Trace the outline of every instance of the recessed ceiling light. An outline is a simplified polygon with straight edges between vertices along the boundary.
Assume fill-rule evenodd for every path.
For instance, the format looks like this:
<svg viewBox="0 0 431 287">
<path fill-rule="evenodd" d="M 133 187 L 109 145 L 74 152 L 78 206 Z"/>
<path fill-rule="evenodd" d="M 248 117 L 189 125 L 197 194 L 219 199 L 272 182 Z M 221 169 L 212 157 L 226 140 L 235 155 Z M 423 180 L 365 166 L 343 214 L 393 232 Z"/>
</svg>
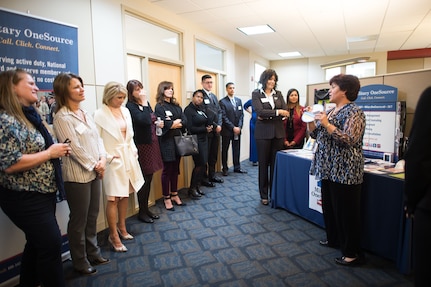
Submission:
<svg viewBox="0 0 431 287">
<path fill-rule="evenodd" d="M 299 52 L 295 51 L 293 52 L 285 52 L 277 54 L 280 55 L 282 57 L 293 57 L 302 56 Z"/>
<path fill-rule="evenodd" d="M 255 26 L 236 28 L 240 31 L 247 35 L 254 35 L 259 34 L 272 33 L 276 31 L 268 25 L 257 25 L 259 26 Z"/>
<path fill-rule="evenodd" d="M 369 41 L 373 41 L 378 39 L 378 35 L 369 35 L 365 36 L 353 37 L 348 37 L 347 40 L 348 43 L 362 42 Z"/>
</svg>

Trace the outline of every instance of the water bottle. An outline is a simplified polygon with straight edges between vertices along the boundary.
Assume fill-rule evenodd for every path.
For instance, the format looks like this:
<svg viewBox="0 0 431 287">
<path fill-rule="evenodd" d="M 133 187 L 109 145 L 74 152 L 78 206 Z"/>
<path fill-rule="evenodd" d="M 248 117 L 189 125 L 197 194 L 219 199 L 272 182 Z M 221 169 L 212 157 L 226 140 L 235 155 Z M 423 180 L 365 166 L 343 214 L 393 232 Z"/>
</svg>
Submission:
<svg viewBox="0 0 431 287">
<path fill-rule="evenodd" d="M 161 128 L 158 126 L 161 121 L 161 118 L 159 117 L 157 117 L 157 121 L 155 122 L 156 126 L 156 134 L 157 136 L 161 136 L 162 134 L 162 128 Z"/>
</svg>

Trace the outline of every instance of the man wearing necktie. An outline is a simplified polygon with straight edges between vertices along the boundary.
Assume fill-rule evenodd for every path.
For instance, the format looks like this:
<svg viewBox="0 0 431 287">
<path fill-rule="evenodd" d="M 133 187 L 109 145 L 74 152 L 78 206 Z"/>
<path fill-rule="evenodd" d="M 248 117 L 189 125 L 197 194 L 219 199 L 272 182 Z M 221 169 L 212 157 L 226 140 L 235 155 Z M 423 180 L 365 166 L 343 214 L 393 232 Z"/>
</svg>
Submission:
<svg viewBox="0 0 431 287">
<path fill-rule="evenodd" d="M 215 186 L 213 182 L 223 183 L 223 179 L 219 177 L 215 176 L 215 167 L 217 160 L 219 149 L 220 137 L 220 133 L 222 129 L 222 112 L 219 105 L 216 95 L 211 92 L 213 83 L 212 77 L 206 74 L 202 76 L 202 85 L 203 89 L 204 103 L 205 111 L 208 117 L 212 117 L 213 123 L 217 127 L 213 131 L 208 134 L 208 164 L 207 175 L 210 182 L 203 181 L 202 185 L 211 187 Z"/>
<path fill-rule="evenodd" d="M 228 155 L 228 149 L 232 140 L 232 151 L 234 168 L 234 172 L 239 173 L 248 173 L 240 167 L 240 136 L 243 123 L 243 112 L 241 99 L 234 97 L 235 87 L 234 83 L 230 82 L 226 84 L 227 96 L 221 99 L 219 103 L 222 111 L 222 118 L 223 122 L 221 134 L 222 140 L 222 150 L 221 154 L 222 158 L 222 170 L 223 176 L 228 176 L 228 167 L 227 163 Z"/>
</svg>

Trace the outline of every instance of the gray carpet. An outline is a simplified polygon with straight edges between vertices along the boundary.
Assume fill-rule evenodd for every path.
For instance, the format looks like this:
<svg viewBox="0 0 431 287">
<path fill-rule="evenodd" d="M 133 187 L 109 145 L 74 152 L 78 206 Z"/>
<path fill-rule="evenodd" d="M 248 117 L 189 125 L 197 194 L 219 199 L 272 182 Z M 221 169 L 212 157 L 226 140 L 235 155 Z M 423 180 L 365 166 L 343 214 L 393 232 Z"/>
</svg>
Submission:
<svg viewBox="0 0 431 287">
<path fill-rule="evenodd" d="M 165 211 L 162 200 L 150 209 L 161 217 L 153 224 L 140 223 L 135 217 L 127 218 L 128 231 L 135 236 L 134 240 L 124 242 L 129 251 L 125 253 L 114 253 L 108 246 L 106 229 L 99 233 L 99 241 L 104 256 L 111 259 L 111 263 L 97 267 L 98 273 L 92 276 L 81 276 L 74 271 L 70 261 L 64 263 L 67 286 L 113 286 L 144 287 L 157 286 L 322 286 L 413 286 L 412 277 L 399 274 L 394 263 L 366 252 L 367 263 L 359 267 L 347 267 L 339 266 L 334 263 L 334 258 L 340 256 L 339 250 L 322 247 L 317 242 L 326 236 L 323 229 L 284 210 L 261 205 L 257 187 L 257 167 L 252 166 L 247 162 L 243 162 L 243 168 L 249 170 L 248 174 L 229 173 L 223 184 L 219 184 L 214 188 L 202 188 L 207 194 L 200 200 L 191 200 L 183 189 L 179 193 L 188 206 L 176 207 L 175 211 Z"/>
</svg>

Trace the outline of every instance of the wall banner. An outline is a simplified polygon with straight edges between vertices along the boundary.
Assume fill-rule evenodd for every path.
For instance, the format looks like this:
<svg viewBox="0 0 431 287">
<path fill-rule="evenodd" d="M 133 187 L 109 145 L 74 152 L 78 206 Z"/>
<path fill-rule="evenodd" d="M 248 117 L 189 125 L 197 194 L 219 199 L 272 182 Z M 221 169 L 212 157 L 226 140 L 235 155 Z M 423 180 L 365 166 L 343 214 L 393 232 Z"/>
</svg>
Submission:
<svg viewBox="0 0 431 287">
<path fill-rule="evenodd" d="M 0 71 L 4 71 L 17 68 L 21 68 L 33 75 L 40 90 L 45 91 L 51 91 L 53 81 L 56 75 L 62 72 L 78 74 L 78 51 L 77 28 L 69 25 L 58 23 L 28 15 L 10 11 L 0 8 Z"/>
</svg>

